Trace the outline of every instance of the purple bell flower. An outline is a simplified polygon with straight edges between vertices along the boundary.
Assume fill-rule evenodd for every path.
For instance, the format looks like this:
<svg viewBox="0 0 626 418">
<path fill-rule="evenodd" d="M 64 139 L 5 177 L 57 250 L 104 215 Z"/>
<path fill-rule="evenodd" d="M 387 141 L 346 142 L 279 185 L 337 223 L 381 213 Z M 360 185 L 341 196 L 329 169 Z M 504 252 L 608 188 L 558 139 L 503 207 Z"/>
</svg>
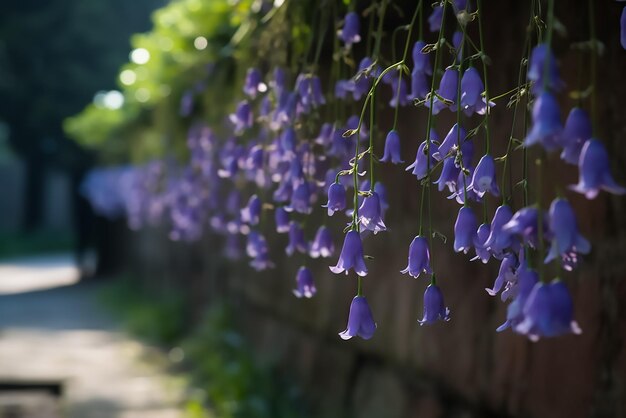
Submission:
<svg viewBox="0 0 626 418">
<path fill-rule="evenodd" d="M 602 143 L 593 138 L 584 143 L 579 160 L 579 180 L 578 184 L 568 187 L 572 190 L 585 195 L 587 199 L 594 199 L 598 194 L 601 189 L 614 194 L 626 194 L 626 189 L 615 182 L 609 170 L 610 165 L 607 151 Z"/>
<path fill-rule="evenodd" d="M 503 225 L 502 230 L 512 234 L 519 235 L 522 239 L 524 243 L 529 245 L 534 248 L 537 248 L 539 244 L 538 230 L 539 226 L 539 211 L 537 207 L 526 207 L 517 211 L 513 216 L 510 221 Z M 543 235 L 544 239 L 551 239 L 551 234 L 548 228 L 546 213 L 542 212 L 542 220 Z"/>
<path fill-rule="evenodd" d="M 332 183 L 328 189 L 328 200 L 327 204 L 322 206 L 327 208 L 328 216 L 332 216 L 336 211 L 342 211 L 346 209 L 346 193 L 345 189 L 343 185 L 339 183 Z"/>
<path fill-rule="evenodd" d="M 269 121 L 269 116 L 272 110 L 272 103 L 269 95 L 265 95 L 261 101 L 259 108 L 259 117 L 265 122 Z"/>
<path fill-rule="evenodd" d="M 350 95 L 354 92 L 355 86 L 353 80 L 339 80 L 335 83 L 334 96 L 339 99 L 344 100 Z"/>
<path fill-rule="evenodd" d="M 332 138 L 333 128 L 332 124 L 328 123 L 324 123 L 320 128 L 320 132 L 318 136 L 315 140 L 315 144 L 316 143 L 323 146 L 323 147 L 327 147 L 331 142 Z"/>
<path fill-rule="evenodd" d="M 320 226 L 316 233 L 315 237 L 311 245 L 309 253 L 312 258 L 316 258 L 320 257 L 326 258 L 331 256 L 334 252 L 334 245 L 331 233 L 329 229 L 325 226 Z"/>
<path fill-rule="evenodd" d="M 416 236 L 411 243 L 409 247 L 408 262 L 408 267 L 401 271 L 402 275 L 407 273 L 416 279 L 421 273 L 431 274 L 432 272 L 430 265 L 430 257 L 428 243 L 424 237 Z"/>
<path fill-rule="evenodd" d="M 433 105 L 432 114 L 438 114 L 443 108 L 449 108 L 453 110 L 457 110 L 455 104 L 457 100 L 458 90 L 458 70 L 451 68 L 445 69 L 445 71 L 440 81 L 439 88 L 437 91 L 437 95 L 452 103 L 445 103 L 437 97 L 432 98 L 432 107 Z M 431 104 L 431 98 L 427 98 L 425 104 L 429 108 Z"/>
<path fill-rule="evenodd" d="M 460 11 L 467 10 L 468 8 L 468 1 L 466 0 L 453 0 L 453 3 L 452 3 L 454 7 L 455 13 L 459 13 Z"/>
<path fill-rule="evenodd" d="M 358 212 L 360 225 L 365 229 L 373 232 L 376 234 L 381 231 L 385 231 L 386 227 L 382 218 L 382 211 L 379 197 L 376 192 L 372 192 L 369 196 L 365 196 Z"/>
<path fill-rule="evenodd" d="M 411 75 L 411 92 L 407 99 L 424 99 L 430 90 L 430 86 L 428 80 L 428 76 L 432 74 L 432 68 L 428 54 L 424 54 L 421 52 L 425 45 L 426 45 L 424 41 L 418 41 L 413 45 L 412 54 L 414 66 Z"/>
<path fill-rule="evenodd" d="M 473 174 L 472 180 L 469 187 L 476 192 L 479 197 L 483 197 L 486 192 L 490 192 L 494 196 L 499 196 L 500 192 L 496 180 L 495 163 L 493 157 L 487 153 L 480 160 Z"/>
<path fill-rule="evenodd" d="M 298 93 L 283 90 L 278 98 L 278 103 L 272 119 L 270 123 L 270 128 L 275 131 L 280 130 L 283 126 L 292 125 L 294 121 L 296 113 L 296 109 L 298 101 Z"/>
<path fill-rule="evenodd" d="M 476 237 L 477 229 L 477 222 L 476 217 L 473 211 L 470 207 L 464 206 L 459 209 L 454 228 L 455 239 L 454 242 L 454 251 L 457 252 L 463 251 L 466 255 L 472 246 Z"/>
<path fill-rule="evenodd" d="M 383 215 L 389 207 L 388 199 L 387 190 L 383 183 L 379 182 L 376 182 L 374 186 L 374 192 L 378 195 L 380 202 L 382 212 L 380 213 Z"/>
<path fill-rule="evenodd" d="M 363 192 L 363 193 L 371 191 L 371 187 L 369 179 L 364 179 L 360 181 L 358 188 L 359 186 L 359 192 Z M 364 195 L 360 194 L 357 197 L 357 207 L 360 207 L 362 204 L 364 199 Z M 347 211 L 349 212 L 348 216 L 352 216 L 352 210 Z M 352 187 L 352 184 L 350 184 L 350 187 Z M 351 181 L 352 183 L 352 179 L 350 179 Z M 344 176 L 347 177 L 349 176 Z"/>
<path fill-rule="evenodd" d="M 368 57 L 365 57 L 360 61 L 357 73 L 353 79 L 353 96 L 354 100 L 360 100 L 364 94 L 366 94 L 370 89 L 373 80 L 379 76 L 381 71 L 378 65 L 373 65 L 374 63 L 372 59 Z"/>
<path fill-rule="evenodd" d="M 457 30 L 453 33 L 452 40 L 452 44 L 454 48 L 455 51 L 457 52 L 456 59 L 457 62 L 461 62 L 463 59 L 463 57 L 461 49 L 461 44 L 463 40 L 463 36 L 462 32 Z"/>
<path fill-rule="evenodd" d="M 312 210 L 311 201 L 311 193 L 309 184 L 307 181 L 303 181 L 298 184 L 294 186 L 292 195 L 290 205 L 285 207 L 285 210 L 289 212 L 295 211 L 295 212 L 303 214 L 310 214 Z"/>
<path fill-rule="evenodd" d="M 424 72 L 420 71 L 416 68 L 414 68 L 411 73 L 411 92 L 407 99 L 413 100 L 414 99 L 425 99 L 430 91 L 430 86 L 428 80 L 428 76 Z"/>
<path fill-rule="evenodd" d="M 428 18 L 429 30 L 432 32 L 436 32 L 440 30 L 442 20 L 443 16 L 443 7 L 440 5 L 436 5 Z"/>
<path fill-rule="evenodd" d="M 250 231 L 247 237 L 246 252 L 249 257 L 253 258 L 257 257 L 262 254 L 270 252 L 269 251 L 266 240 L 263 235 L 256 231 Z"/>
<path fill-rule="evenodd" d="M 452 155 L 450 151 L 458 149 L 457 144 L 464 144 L 467 135 L 466 131 L 461 125 L 460 129 L 457 124 L 454 124 L 444 139 L 444 140 L 439 146 L 437 155 L 434 157 L 440 160 Z"/>
<path fill-rule="evenodd" d="M 578 253 L 587 254 L 591 248 L 590 243 L 579 233 L 575 213 L 568 201 L 562 198 L 558 198 L 552 201 L 549 212 L 549 225 L 553 236 L 550 250 L 545 260 L 545 264 L 560 256 L 564 262 L 564 268 L 569 271 L 575 266 Z"/>
<path fill-rule="evenodd" d="M 284 181 L 280 185 L 273 193 L 273 201 L 281 203 L 286 202 L 290 200 L 293 188 L 290 182 Z"/>
<path fill-rule="evenodd" d="M 319 77 L 308 74 L 300 74 L 296 81 L 296 88 L 300 96 L 300 100 L 304 110 L 308 112 L 311 108 L 315 108 L 325 104 L 325 98 L 324 98 Z"/>
<path fill-rule="evenodd" d="M 252 195 L 249 200 L 248 204 L 245 208 L 241 209 L 241 220 L 246 223 L 250 225 L 256 225 L 259 223 L 260 215 L 262 207 L 262 203 L 257 195 Z"/>
<path fill-rule="evenodd" d="M 544 148 L 548 151 L 554 151 L 559 145 L 559 141 L 563 126 L 561 122 L 560 111 L 558 103 L 551 93 L 544 90 L 535 101 L 533 105 L 532 120 L 532 126 L 531 130 L 524 141 L 524 146 L 528 147 L 537 143 L 541 143 Z"/>
<path fill-rule="evenodd" d="M 414 69 L 426 75 L 432 75 L 432 68 L 429 56 L 430 55 L 422 53 L 422 49 L 427 45 L 424 41 L 420 40 L 415 43 L 412 49 L 412 57 L 414 65 Z"/>
<path fill-rule="evenodd" d="M 510 293 L 515 294 L 514 298 L 507 308 L 507 320 L 495 330 L 500 333 L 508 328 L 514 328 L 524 320 L 524 307 L 529 296 L 538 280 L 538 275 L 534 270 L 530 270 L 525 264 L 524 262 L 521 262 L 516 274 L 517 278 L 514 283 L 512 289 L 508 289 Z"/>
<path fill-rule="evenodd" d="M 263 169 L 264 161 L 264 156 L 265 154 L 262 145 L 255 145 L 249 150 L 247 159 L 246 160 L 246 168 L 250 170 L 259 170 Z"/>
<path fill-rule="evenodd" d="M 384 150 L 384 154 L 380 161 L 383 162 L 390 162 L 394 164 L 404 163 L 400 155 L 401 147 L 399 133 L 395 130 L 391 130 L 387 135 Z"/>
<path fill-rule="evenodd" d="M 234 125 L 235 133 L 240 134 L 253 125 L 253 114 L 249 103 L 245 99 L 244 101 L 239 102 L 235 112 L 229 116 L 230 120 Z"/>
<path fill-rule="evenodd" d="M 508 287 L 515 282 L 517 278 L 515 274 L 515 270 L 517 266 L 517 259 L 514 255 L 511 254 L 504 256 L 501 262 L 498 275 L 495 280 L 492 288 L 485 288 L 486 292 L 491 296 L 495 296 L 503 289 L 506 284 Z M 506 299 L 503 295 L 503 301 Z"/>
<path fill-rule="evenodd" d="M 307 267 L 303 266 L 299 268 L 296 276 L 296 280 L 297 288 L 293 290 L 294 295 L 299 298 L 305 297 L 306 298 L 310 298 L 314 296 L 316 292 L 316 289 L 311 271 Z"/>
<path fill-rule="evenodd" d="M 468 201 L 480 201 L 480 197 L 475 190 L 470 187 L 474 171 L 474 168 L 470 165 L 465 165 L 465 169 L 467 170 L 467 174 L 461 170 L 458 171 L 458 177 L 455 183 L 449 183 L 452 194 L 447 198 L 450 199 L 454 198 L 460 204 L 465 205 L 464 186 L 466 189 L 466 193 Z M 462 149 L 467 144 L 472 143 L 469 141 L 462 145 Z M 466 159 L 464 154 L 464 160 Z"/>
<path fill-rule="evenodd" d="M 514 331 L 527 336 L 531 341 L 538 341 L 540 337 L 553 337 L 571 333 L 580 335 L 582 331 L 577 323 L 573 318 L 573 304 L 568 290 L 565 284 L 561 281 L 557 279 L 550 284 L 542 283 L 537 283 L 533 288 L 524 306 L 523 311 L 524 317 L 523 321 L 514 327 Z"/>
<path fill-rule="evenodd" d="M 490 225 L 486 223 L 482 223 L 478 228 L 477 233 L 475 237 L 474 244 L 476 255 L 471 261 L 480 260 L 485 264 L 490 260 L 491 255 L 490 251 L 486 248 L 485 244 L 490 234 Z"/>
<path fill-rule="evenodd" d="M 332 135 L 331 143 L 326 153 L 327 155 L 331 155 L 339 159 L 346 159 L 347 156 L 350 155 L 352 146 L 350 141 L 346 140 L 347 139 L 342 136 L 346 129 L 340 126 L 335 126 Z"/>
<path fill-rule="evenodd" d="M 531 90 L 534 95 L 538 95 L 542 92 L 545 83 L 548 89 L 559 92 L 563 87 L 564 83 L 560 78 L 556 60 L 549 47 L 545 44 L 539 44 L 533 48 L 529 62 L 528 73 L 527 75 L 529 80 L 533 82 Z M 545 71 L 545 59 L 549 60 L 547 73 L 548 77 L 548 81 L 544 83 Z"/>
<path fill-rule="evenodd" d="M 349 12 L 344 19 L 344 25 L 342 29 L 339 34 L 339 38 L 348 46 L 350 46 L 361 41 L 360 30 L 360 20 L 358 14 L 355 12 Z"/>
<path fill-rule="evenodd" d="M 297 136 L 295 130 L 290 126 L 284 130 L 280 137 L 279 144 L 282 152 L 289 158 L 293 157 L 295 154 L 296 145 L 297 141 Z"/>
<path fill-rule="evenodd" d="M 274 267 L 274 263 L 269 259 L 269 253 L 265 252 L 258 255 L 250 262 L 250 266 L 257 271 L 262 271 Z"/>
<path fill-rule="evenodd" d="M 474 67 L 469 67 L 464 73 L 461 82 L 461 107 L 466 115 L 470 116 L 474 113 L 481 115 L 485 114 L 487 110 L 487 106 L 486 99 L 481 95 L 484 91 L 484 85 L 478 72 Z M 490 107 L 496 105 L 490 101 L 489 105 Z"/>
<path fill-rule="evenodd" d="M 409 104 L 409 97 L 407 85 L 406 78 L 400 76 L 400 72 L 387 73 L 383 78 L 391 87 L 392 97 L 388 105 L 393 108 L 400 106 L 405 106 Z"/>
<path fill-rule="evenodd" d="M 360 117 L 355 114 L 351 116 L 350 116 L 346 122 L 346 129 L 351 130 L 356 129 L 359 125 L 359 118 Z M 361 129 L 360 127 L 359 135 L 361 140 L 365 140 L 368 138 L 369 134 L 366 124 L 361 124 Z M 349 142 L 344 138 L 342 138 L 344 142 Z"/>
<path fill-rule="evenodd" d="M 592 128 L 590 119 L 586 112 L 581 108 L 573 107 L 568 116 L 563 130 L 560 136 L 559 141 L 564 148 L 560 157 L 566 162 L 572 164 L 578 164 L 583 145 L 592 135 Z"/>
<path fill-rule="evenodd" d="M 285 70 L 280 67 L 276 67 L 273 72 L 273 79 L 270 81 L 270 85 L 274 91 L 276 95 L 276 97 L 280 98 L 285 90 L 287 82 L 287 74 Z"/>
<path fill-rule="evenodd" d="M 348 340 L 353 337 L 358 336 L 366 340 L 372 338 L 377 326 L 373 318 L 372 313 L 365 297 L 363 296 L 355 296 L 351 303 L 347 327 L 343 332 L 339 333 L 339 336 L 344 340 Z"/>
<path fill-rule="evenodd" d="M 490 250 L 493 255 L 500 256 L 504 250 L 508 248 L 512 245 L 513 241 L 510 233 L 503 230 L 503 226 L 510 221 L 513 215 L 511 208 L 507 205 L 501 205 L 496 210 L 491 223 L 490 234 L 483 246 Z"/>
<path fill-rule="evenodd" d="M 275 215 L 276 231 L 279 233 L 287 233 L 289 230 L 289 215 L 282 206 L 278 206 L 275 211 Z"/>
<path fill-rule="evenodd" d="M 438 185 L 438 190 L 441 191 L 447 186 L 450 192 L 456 191 L 456 184 L 460 173 L 460 169 L 455 163 L 455 157 L 449 157 L 444 160 L 441 173 L 439 179 L 433 183 Z"/>
<path fill-rule="evenodd" d="M 338 274 L 345 272 L 346 276 L 352 267 L 358 276 L 367 276 L 367 269 L 364 258 L 361 238 L 358 232 L 354 230 L 350 230 L 346 235 L 339 259 L 337 265 L 329 267 L 332 272 Z"/>
<path fill-rule="evenodd" d="M 435 131 L 431 129 L 430 135 L 429 156 L 426 155 L 426 147 L 429 141 L 426 140 L 419 145 L 414 162 L 406 168 L 406 171 L 412 170 L 412 174 L 416 176 L 418 180 L 420 180 L 427 176 L 429 168 L 432 170 L 436 163 L 434 155 L 438 153 L 438 147 L 435 141 L 439 142 L 439 137 Z"/>
<path fill-rule="evenodd" d="M 256 97 L 259 92 L 263 92 L 267 91 L 267 86 L 263 82 L 261 72 L 256 68 L 250 68 L 247 72 L 244 84 L 243 90 L 246 95 L 253 99 Z"/>
<path fill-rule="evenodd" d="M 424 307 L 423 318 L 417 321 L 422 325 L 431 325 L 435 323 L 439 320 L 446 321 L 450 321 L 450 310 L 445 306 L 442 292 L 438 286 L 434 284 L 430 284 L 426 289 L 424 295 Z"/>
<path fill-rule="evenodd" d="M 300 225 L 296 221 L 291 221 L 289 226 L 290 226 L 288 234 L 289 238 L 288 246 L 286 247 L 286 251 L 287 255 L 291 256 L 297 251 L 303 253 L 307 253 L 307 245 L 306 241 L 304 237 L 304 232 Z"/>
</svg>

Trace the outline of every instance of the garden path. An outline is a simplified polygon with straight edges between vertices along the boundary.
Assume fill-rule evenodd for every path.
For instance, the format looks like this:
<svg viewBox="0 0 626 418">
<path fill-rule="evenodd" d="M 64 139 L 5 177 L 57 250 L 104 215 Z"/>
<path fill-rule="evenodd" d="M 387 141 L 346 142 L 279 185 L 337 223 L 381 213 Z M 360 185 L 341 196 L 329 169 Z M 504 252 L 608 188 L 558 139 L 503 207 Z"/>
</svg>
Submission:
<svg viewBox="0 0 626 418">
<path fill-rule="evenodd" d="M 0 261 L 0 417 L 47 418 L 176 418 L 182 416 L 179 407 L 182 396 L 181 385 L 163 371 L 164 358 L 162 354 L 125 335 L 99 304 L 97 294 L 101 284 L 96 282 L 79 282 L 79 273 L 69 254 Z M 60 398 L 53 395 L 60 388 Z M 20 390 L 30 386 L 28 391 Z"/>
</svg>

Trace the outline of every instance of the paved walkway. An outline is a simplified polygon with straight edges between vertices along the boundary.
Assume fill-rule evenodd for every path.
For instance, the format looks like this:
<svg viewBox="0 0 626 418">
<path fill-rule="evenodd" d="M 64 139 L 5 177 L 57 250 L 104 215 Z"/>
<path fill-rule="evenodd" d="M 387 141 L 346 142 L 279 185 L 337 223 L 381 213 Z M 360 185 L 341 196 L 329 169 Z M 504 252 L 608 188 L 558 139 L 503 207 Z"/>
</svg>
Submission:
<svg viewBox="0 0 626 418">
<path fill-rule="evenodd" d="M 40 402 L 35 415 L 3 414 L 2 408 L 8 408 L 24 395 L 19 392 L 6 392 L 6 385 L 14 383 L 62 383 L 62 416 L 72 418 L 171 418 L 180 417 L 181 386 L 155 365 L 164 363 L 164 356 L 121 333 L 115 323 L 97 304 L 98 283 L 77 283 L 78 273 L 69 255 L 15 260 L 0 262 L 0 418 L 6 416 L 32 418 L 59 417 L 53 406 L 45 414 L 43 396 L 33 403 Z"/>
</svg>

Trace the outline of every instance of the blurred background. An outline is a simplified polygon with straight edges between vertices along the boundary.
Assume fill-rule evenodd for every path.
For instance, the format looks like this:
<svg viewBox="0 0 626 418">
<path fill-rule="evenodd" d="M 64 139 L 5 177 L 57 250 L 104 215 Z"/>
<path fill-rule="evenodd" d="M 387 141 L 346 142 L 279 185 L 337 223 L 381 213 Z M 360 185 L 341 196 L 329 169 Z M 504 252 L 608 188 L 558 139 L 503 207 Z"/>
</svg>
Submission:
<svg viewBox="0 0 626 418">
<path fill-rule="evenodd" d="M 506 306 L 484 294 L 497 274 L 497 265 L 476 265 L 441 242 L 434 244 L 447 301 L 454 314 L 450 323 L 420 328 L 415 320 L 421 315 L 423 284 L 398 274 L 406 264 L 406 246 L 415 233 L 419 183 L 399 169 L 380 168 L 392 204 L 386 222 L 394 232 L 365 245 L 368 253 L 377 255 L 370 268 L 368 297 L 379 327 L 373 340 L 341 342 L 336 333 L 344 329 L 353 282 L 329 273 L 327 259 L 311 263 L 319 291 L 314 300 L 295 300 L 292 291 L 297 262 L 283 258 L 284 236 L 270 242 L 278 267 L 261 273 L 223 256 L 224 238 L 207 231 L 195 242 L 175 241 L 167 223 L 135 222 L 123 213 L 95 211 L 86 197 L 85 178 L 95 167 L 119 167 L 187 158 L 187 132 L 194 118 L 213 123 L 233 112 L 247 69 L 261 60 L 266 71 L 278 65 L 296 69 L 318 27 L 311 19 L 320 5 L 345 10 L 343 2 L 232 0 L 4 0 L 0 6 L 0 398 L 0 418 L 91 417 L 357 417 L 361 418 L 448 417 L 626 417 L 626 328 L 625 199 L 604 194 L 592 202 L 571 194 L 581 229 L 595 247 L 579 270 L 567 277 L 583 334 L 533 343 L 518 334 L 494 332 L 505 319 Z M 594 3 L 597 35 L 603 46 L 598 68 L 598 133 L 609 149 L 616 179 L 623 184 L 626 177 L 626 121 L 624 115 L 626 52 L 619 47 L 619 3 L 576 1 L 556 3 L 559 25 L 554 44 L 567 85 L 585 87 L 590 75 L 580 69 L 590 58 L 570 45 L 589 40 L 589 5 Z M 505 92 L 515 84 L 528 18 L 528 2 L 485 1 L 486 49 L 492 61 L 489 83 L 494 92 Z M 402 107 L 398 129 L 404 138 L 403 155 L 413 156 L 426 123 L 425 113 Z M 383 52 L 391 54 L 394 28 L 408 23 L 416 2 L 395 0 L 384 23 Z M 492 131 L 497 155 L 503 155 L 511 127 L 511 112 L 494 112 Z M 457 206 L 442 198 L 436 201 L 434 221 L 449 238 Z M 562 179 L 562 184 L 576 183 L 577 171 L 570 167 L 548 166 L 548 175 Z M 333 47 L 331 38 L 321 43 L 320 74 L 330 73 Z M 394 112 L 381 109 L 380 123 L 390 125 Z M 579 102 L 581 98 L 561 97 L 563 109 Z M 364 13 L 370 2 L 358 2 L 358 11 Z"/>
</svg>

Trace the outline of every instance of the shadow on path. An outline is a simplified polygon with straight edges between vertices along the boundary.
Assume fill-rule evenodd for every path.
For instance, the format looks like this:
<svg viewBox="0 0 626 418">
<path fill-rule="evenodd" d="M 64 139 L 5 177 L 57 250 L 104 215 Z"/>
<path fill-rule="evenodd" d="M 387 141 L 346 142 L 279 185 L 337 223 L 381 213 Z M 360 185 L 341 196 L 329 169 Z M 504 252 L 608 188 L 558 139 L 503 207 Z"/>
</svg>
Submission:
<svg viewBox="0 0 626 418">
<path fill-rule="evenodd" d="M 98 290 L 102 285 L 98 282 L 78 283 L 79 275 L 70 255 L 0 261 L 0 382 L 61 382 L 63 387 L 63 404 L 69 418 L 172 418 L 181 416 L 177 407 L 182 397 L 181 386 L 156 366 L 145 361 L 148 351 L 153 359 L 155 354 L 142 344 L 122 333 L 116 323 L 98 304 Z"/>
</svg>

